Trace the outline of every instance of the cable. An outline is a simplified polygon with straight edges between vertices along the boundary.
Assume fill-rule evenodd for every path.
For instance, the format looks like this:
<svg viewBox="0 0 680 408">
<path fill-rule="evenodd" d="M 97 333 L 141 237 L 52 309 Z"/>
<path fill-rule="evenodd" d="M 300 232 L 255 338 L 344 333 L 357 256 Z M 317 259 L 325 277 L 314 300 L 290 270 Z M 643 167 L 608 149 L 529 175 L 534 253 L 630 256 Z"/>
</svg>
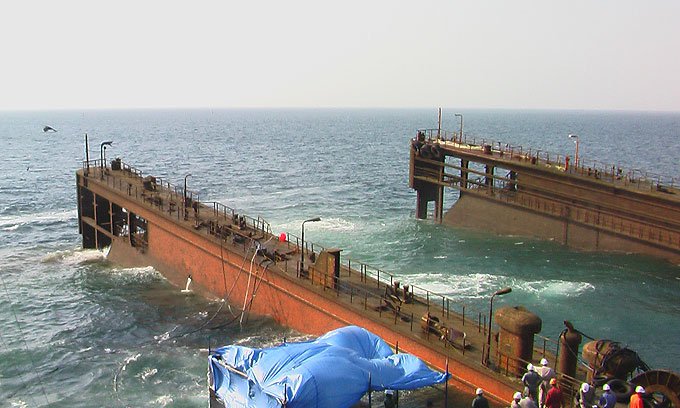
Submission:
<svg viewBox="0 0 680 408">
<path fill-rule="evenodd" d="M 258 245 L 256 250 L 251 259 L 250 268 L 248 276 L 247 286 L 245 291 L 243 307 L 241 313 L 240 320 L 239 318 L 239 323 L 241 330 L 243 329 L 242 325 L 245 312 L 245 310 L 247 302 L 248 293 L 250 289 L 250 283 L 252 276 L 252 270 L 255 256 L 257 255 L 259 250 L 260 250 L 260 246 Z"/>
<path fill-rule="evenodd" d="M 240 319 L 239 325 L 242 330 L 242 324 L 245 313 L 245 311 L 250 309 L 261 283 L 264 273 L 266 273 L 269 263 L 264 269 L 263 273 L 256 277 L 256 281 L 253 285 L 253 292 L 249 303 L 247 300 L 255 257 L 259 254 L 261 247 L 260 243 L 252 238 L 250 247 L 244 252 L 242 264 L 231 288 L 228 290 L 219 307 L 213 315 L 202 323 L 198 328 L 188 331 L 184 333 L 169 337 L 161 342 L 173 339 L 181 338 L 200 331 L 204 329 L 219 315 L 226 303 L 232 315 L 232 319 L 220 325 L 208 328 L 208 330 L 216 330 L 227 326 Z M 249 271 L 249 276 L 243 309 L 239 315 L 234 315 L 227 301 L 234 289 L 239 279 L 241 274 L 244 270 L 244 266 L 250 251 L 254 246 L 256 248 L 251 259 L 251 263 Z M 125 406 L 118 393 L 118 380 L 122 372 L 130 361 L 125 361 L 124 364 L 120 365 L 114 375 L 113 383 L 114 391 L 116 398 L 121 404 Z M 224 261 L 222 241 L 220 238 L 220 257 L 223 276 L 223 282 L 226 291 L 226 272 L 224 266 Z M 151 341 L 140 344 L 143 346 L 151 343 Z M 271 242 L 272 236 L 265 243 Z M 261 266 L 268 258 L 259 265 Z"/>
</svg>

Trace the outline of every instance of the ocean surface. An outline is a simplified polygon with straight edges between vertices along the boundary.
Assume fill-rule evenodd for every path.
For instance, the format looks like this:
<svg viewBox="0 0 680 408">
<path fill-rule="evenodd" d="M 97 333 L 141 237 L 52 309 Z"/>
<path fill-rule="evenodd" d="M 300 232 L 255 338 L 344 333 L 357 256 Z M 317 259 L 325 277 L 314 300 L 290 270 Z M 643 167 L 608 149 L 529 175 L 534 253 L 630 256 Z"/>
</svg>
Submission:
<svg viewBox="0 0 680 408">
<path fill-rule="evenodd" d="M 269 109 L 213 110 L 183 110 L 0 112 L 0 406 L 157 406 L 198 407 L 207 405 L 207 348 L 234 343 L 260 347 L 305 337 L 254 315 L 241 328 L 221 303 L 182 294 L 151 268 L 122 269 L 108 262 L 102 252 L 82 250 L 77 225 L 75 171 L 84 161 L 84 133 L 89 134 L 92 158 L 99 158 L 101 141 L 113 141 L 106 158 L 116 158 L 180 186 L 188 173 L 189 188 L 200 192 L 202 200 L 219 201 L 250 215 L 267 218 L 275 232 L 287 231 L 298 235 L 302 220 L 320 215 L 322 222 L 306 224 L 306 240 L 343 249 L 343 254 L 398 275 L 403 280 L 455 298 L 472 310 L 487 311 L 489 295 L 500 287 L 512 286 L 512 293 L 496 299 L 495 306 L 523 305 L 543 318 L 543 336 L 557 338 L 566 319 L 591 337 L 614 339 L 632 347 L 652 367 L 680 370 L 680 266 L 638 255 L 583 253 L 553 243 L 450 228 L 415 218 L 415 194 L 408 186 L 408 143 L 418 128 L 437 128 L 437 110 L 321 109 Z M 568 133 L 580 135 L 580 158 L 676 177 L 680 176 L 680 113 L 471 110 L 463 112 L 466 137 L 486 138 L 572 156 L 575 148 Z M 453 111 L 444 111 L 443 129 L 458 130 L 459 123 Z M 422 406 L 423 394 L 405 395 L 401 407 Z M 454 203 L 456 193 L 447 191 L 446 206 Z M 57 133 L 42 133 L 45 124 L 56 128 Z"/>
</svg>

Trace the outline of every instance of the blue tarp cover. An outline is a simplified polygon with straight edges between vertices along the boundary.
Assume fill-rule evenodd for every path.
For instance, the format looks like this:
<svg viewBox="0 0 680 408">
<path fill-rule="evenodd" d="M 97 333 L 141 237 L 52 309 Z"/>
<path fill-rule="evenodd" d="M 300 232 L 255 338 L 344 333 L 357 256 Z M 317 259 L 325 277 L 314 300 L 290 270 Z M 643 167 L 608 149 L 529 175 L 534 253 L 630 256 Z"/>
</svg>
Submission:
<svg viewBox="0 0 680 408">
<path fill-rule="evenodd" d="M 209 358 L 212 381 L 211 386 L 219 398 L 230 407 L 280 407 L 285 399 L 289 408 L 301 407 L 318 408 L 350 407 L 359 401 L 369 388 L 369 377 L 371 389 L 377 391 L 388 389 L 399 390 L 415 389 L 444 382 L 448 375 L 430 370 L 418 357 L 404 353 L 394 354 L 389 345 L 373 333 L 356 326 L 348 326 L 330 332 L 313 341 L 297 343 L 290 343 L 266 349 L 256 349 L 239 346 L 228 346 L 217 349 Z M 228 370 L 225 365 L 245 374 L 245 377 Z"/>
</svg>

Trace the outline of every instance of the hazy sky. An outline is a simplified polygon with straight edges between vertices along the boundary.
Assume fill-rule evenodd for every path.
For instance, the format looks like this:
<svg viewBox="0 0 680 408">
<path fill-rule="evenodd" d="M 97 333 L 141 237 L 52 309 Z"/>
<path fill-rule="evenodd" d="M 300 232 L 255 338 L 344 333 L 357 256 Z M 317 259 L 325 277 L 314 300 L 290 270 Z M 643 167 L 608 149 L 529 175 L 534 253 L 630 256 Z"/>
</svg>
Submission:
<svg viewBox="0 0 680 408">
<path fill-rule="evenodd" d="M 537 108 L 665 110 L 680 111 L 680 0 L 643 0 L 532 1 L 516 0 L 436 1 L 422 0 L 400 1 L 367 0 L 319 1 L 142 1 L 63 1 L 5 0 L 0 5 L 0 109 L 176 107 L 384 107 Z"/>
</svg>

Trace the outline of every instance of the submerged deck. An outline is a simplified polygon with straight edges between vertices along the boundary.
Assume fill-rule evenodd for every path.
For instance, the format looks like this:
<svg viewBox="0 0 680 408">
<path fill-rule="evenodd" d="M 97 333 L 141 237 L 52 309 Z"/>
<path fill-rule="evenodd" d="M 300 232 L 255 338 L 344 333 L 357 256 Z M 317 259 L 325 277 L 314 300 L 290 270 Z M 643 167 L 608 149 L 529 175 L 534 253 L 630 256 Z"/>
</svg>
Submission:
<svg viewBox="0 0 680 408">
<path fill-rule="evenodd" d="M 502 234 L 531 236 L 554 240 L 578 249 L 591 250 L 634 252 L 661 257 L 673 262 L 680 261 L 680 191 L 677 179 L 601 163 L 570 160 L 569 156 L 564 156 L 486 140 L 461 140 L 457 134 L 450 135 L 436 129 L 419 131 L 411 146 L 410 186 L 418 192 L 417 213 L 419 218 L 426 218 L 428 202 L 435 201 L 434 219 L 450 224 Z M 460 191 L 460 198 L 444 216 L 444 188 L 452 188 Z"/>
<path fill-rule="evenodd" d="M 474 311 L 453 299 L 404 282 L 398 283 L 394 275 L 339 255 L 341 251 L 304 242 L 305 270 L 300 270 L 300 255 L 303 251 L 302 239 L 287 233 L 284 239 L 273 234 L 267 221 L 238 214 L 236 210 L 218 203 L 200 201 L 196 193 L 186 192 L 162 179 L 145 176 L 141 171 L 120 162 L 113 168 L 101 168 L 99 161 L 90 161 L 78 173 L 80 226 L 85 247 L 100 248 L 110 245 L 121 261 L 151 262 L 173 283 L 182 287 L 188 273 L 193 275 L 197 292 L 225 299 L 249 311 L 270 314 L 281 323 L 310 334 L 320 334 L 341 324 L 357 324 L 375 332 L 397 349 L 415 354 L 440 371 L 448 367 L 453 376 L 453 385 L 470 393 L 477 387 L 483 387 L 494 400 L 507 402 L 514 391 L 522 388 L 514 372 L 527 363 L 499 350 L 497 334 L 489 335 L 488 312 Z M 556 342 L 537 336 L 532 362 L 536 362 L 545 356 L 555 365 Z M 205 267 L 189 252 L 189 245 L 204 256 L 215 258 L 219 266 Z M 164 251 L 186 255 L 179 267 L 158 254 Z M 321 316 L 305 316 L 303 310 L 291 310 L 290 299 L 316 312 Z M 165 248 L 153 248 L 153 236 L 163 229 Z M 564 382 L 567 387 L 577 387 L 579 382 L 565 377 Z M 263 291 L 275 286 L 284 296 Z M 491 338 L 490 354 L 486 346 Z M 132 250 L 120 250 L 124 245 Z"/>
</svg>

